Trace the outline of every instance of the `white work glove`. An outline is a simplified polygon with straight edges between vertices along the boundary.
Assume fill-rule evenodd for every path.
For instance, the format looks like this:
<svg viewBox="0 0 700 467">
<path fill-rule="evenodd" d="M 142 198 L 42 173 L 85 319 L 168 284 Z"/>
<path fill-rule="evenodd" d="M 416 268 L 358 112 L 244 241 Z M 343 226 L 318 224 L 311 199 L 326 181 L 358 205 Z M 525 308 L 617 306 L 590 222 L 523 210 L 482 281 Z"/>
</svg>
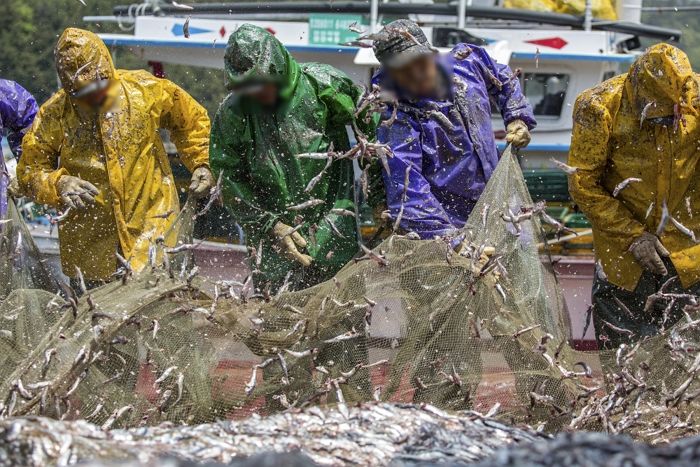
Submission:
<svg viewBox="0 0 700 467">
<path fill-rule="evenodd" d="M 206 196 L 210 191 L 214 184 L 214 179 L 209 167 L 203 166 L 194 170 L 191 179 L 191 184 L 189 188 L 190 194 L 196 199 Z"/>
<path fill-rule="evenodd" d="M 661 257 L 668 257 L 670 254 L 658 238 L 650 233 L 645 232 L 632 243 L 629 249 L 635 259 L 642 267 L 642 268 L 655 274 L 665 276 L 668 272 Z"/>
<path fill-rule="evenodd" d="M 531 137 L 527 124 L 521 120 L 514 120 L 508 124 L 506 130 L 507 132 L 505 140 L 515 148 L 524 148 L 529 144 Z"/>
<path fill-rule="evenodd" d="M 66 175 L 62 175 L 57 182 L 57 190 L 60 198 L 66 207 L 82 209 L 88 204 L 93 204 L 95 200 L 95 196 L 99 195 L 99 190 L 92 184 L 77 177 Z"/>
<path fill-rule="evenodd" d="M 278 245 L 284 256 L 293 261 L 295 261 L 306 267 L 310 266 L 312 262 L 312 258 L 309 256 L 300 252 L 297 247 L 305 248 L 307 246 L 307 242 L 298 232 L 288 233 L 293 230 L 293 228 L 281 222 L 277 222 L 273 228 L 272 232 Z"/>
</svg>

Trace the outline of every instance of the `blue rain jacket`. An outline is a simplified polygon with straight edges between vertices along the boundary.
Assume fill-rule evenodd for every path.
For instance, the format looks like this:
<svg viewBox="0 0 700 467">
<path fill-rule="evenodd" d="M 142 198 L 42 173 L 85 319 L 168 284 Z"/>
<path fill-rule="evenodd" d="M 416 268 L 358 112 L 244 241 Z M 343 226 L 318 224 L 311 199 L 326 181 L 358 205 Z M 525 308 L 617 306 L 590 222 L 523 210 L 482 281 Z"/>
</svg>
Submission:
<svg viewBox="0 0 700 467">
<path fill-rule="evenodd" d="M 447 54 L 436 58 L 449 86 L 448 98 L 444 100 L 426 99 L 411 99 L 396 88 L 382 69 L 374 77 L 372 81 L 386 89 L 393 89 L 399 97 L 396 121 L 391 126 L 379 125 L 378 140 L 389 145 L 395 154 L 389 161 L 390 173 L 383 172 L 387 196 L 387 203 L 392 217 L 396 219 L 403 203 L 405 170 L 410 167 L 409 179 L 400 226 L 403 230 L 417 232 L 422 239 L 443 236 L 463 226 L 498 162 L 498 154 L 491 121 L 491 99 L 499 110 L 506 125 L 515 120 L 523 120 L 531 130 L 536 124 L 532 108 L 521 91 L 519 82 L 508 66 L 496 63 L 483 48 L 462 43 Z M 382 118 L 389 118 L 391 108 Z"/>
</svg>

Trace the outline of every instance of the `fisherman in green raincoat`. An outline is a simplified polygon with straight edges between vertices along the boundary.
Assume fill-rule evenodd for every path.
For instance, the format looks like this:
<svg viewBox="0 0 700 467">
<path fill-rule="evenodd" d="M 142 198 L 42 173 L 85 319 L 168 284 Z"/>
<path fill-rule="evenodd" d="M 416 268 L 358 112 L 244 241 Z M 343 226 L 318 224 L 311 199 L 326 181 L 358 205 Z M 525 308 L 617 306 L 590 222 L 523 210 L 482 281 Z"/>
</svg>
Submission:
<svg viewBox="0 0 700 467">
<path fill-rule="evenodd" d="M 261 28 L 245 24 L 230 36 L 225 56 L 225 66 L 230 94 L 223 102 L 214 120 L 211 134 L 210 165 L 216 177 L 222 172 L 224 203 L 246 232 L 248 245 L 262 255 L 255 278 L 257 288 L 276 290 L 286 282 L 293 289 L 301 289 L 330 278 L 358 252 L 356 219 L 351 215 L 355 210 L 353 191 L 353 166 L 350 160 L 335 160 L 328 167 L 325 158 L 302 157 L 306 154 L 349 150 L 350 144 L 346 127 L 354 122 L 361 126 L 364 120 L 355 118 L 355 105 L 362 92 L 345 74 L 329 65 L 314 63 L 298 64 L 274 35 Z M 374 129 L 364 126 L 364 133 L 374 136 Z M 322 173 L 317 183 L 311 182 Z"/>
</svg>

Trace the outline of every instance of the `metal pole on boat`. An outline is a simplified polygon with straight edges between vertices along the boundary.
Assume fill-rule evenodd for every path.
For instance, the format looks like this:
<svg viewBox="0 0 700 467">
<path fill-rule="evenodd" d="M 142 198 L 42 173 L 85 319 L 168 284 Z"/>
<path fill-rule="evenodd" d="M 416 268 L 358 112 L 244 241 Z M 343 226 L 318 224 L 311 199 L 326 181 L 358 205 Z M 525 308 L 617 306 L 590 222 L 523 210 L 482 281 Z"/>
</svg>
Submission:
<svg viewBox="0 0 700 467">
<path fill-rule="evenodd" d="M 465 27 L 466 21 L 466 13 L 467 1 L 469 0 L 459 0 L 458 9 L 458 28 L 462 29 Z"/>
<path fill-rule="evenodd" d="M 370 32 L 377 32 L 378 13 L 379 7 L 379 0 L 371 0 L 370 5 Z"/>
<path fill-rule="evenodd" d="M 592 9 L 592 0 L 586 0 L 585 4 L 584 23 L 584 30 L 587 31 L 591 31 L 592 29 L 592 22 L 593 18 Z"/>
</svg>

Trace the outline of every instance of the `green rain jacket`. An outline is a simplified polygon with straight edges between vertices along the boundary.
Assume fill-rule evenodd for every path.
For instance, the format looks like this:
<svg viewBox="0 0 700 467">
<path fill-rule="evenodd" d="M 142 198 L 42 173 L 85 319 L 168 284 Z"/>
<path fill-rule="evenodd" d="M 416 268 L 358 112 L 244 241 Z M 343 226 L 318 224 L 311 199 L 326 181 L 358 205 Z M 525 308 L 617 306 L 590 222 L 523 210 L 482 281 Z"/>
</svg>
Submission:
<svg viewBox="0 0 700 467">
<path fill-rule="evenodd" d="M 294 157 L 303 153 L 328 151 L 332 147 L 337 151 L 349 150 L 349 140 L 346 127 L 354 121 L 355 105 L 362 91 L 344 73 L 328 65 L 315 63 L 299 64 L 273 35 L 261 28 L 247 24 L 240 27 L 229 39 L 225 57 L 225 67 L 230 88 L 269 82 L 277 83 L 281 100 L 275 108 L 264 108 L 244 95 L 230 94 L 221 105 L 214 120 L 211 134 L 210 157 L 211 168 L 216 176 L 223 171 L 223 193 L 226 206 L 245 231 L 248 244 L 257 248 L 262 240 L 263 250 L 260 275 L 256 279 L 259 288 L 267 281 L 276 289 L 291 270 L 293 288 L 302 288 L 330 278 L 358 252 L 356 223 L 353 217 L 330 214 L 331 209 L 338 208 L 353 211 L 353 166 L 350 160 L 335 161 L 310 193 L 303 193 L 309 181 L 323 170 L 327 161 Z M 297 216 L 303 217 L 300 233 L 309 242 L 305 252 L 313 258 L 312 266 L 306 268 L 276 253 L 273 248 L 275 241 L 270 231 L 278 220 L 293 227 L 299 224 Z M 321 199 L 325 204 L 297 211 L 287 209 L 313 199 Z M 374 135 L 374 129 L 364 128 L 366 134 Z M 329 224 L 329 219 L 342 236 L 338 235 Z"/>
</svg>

